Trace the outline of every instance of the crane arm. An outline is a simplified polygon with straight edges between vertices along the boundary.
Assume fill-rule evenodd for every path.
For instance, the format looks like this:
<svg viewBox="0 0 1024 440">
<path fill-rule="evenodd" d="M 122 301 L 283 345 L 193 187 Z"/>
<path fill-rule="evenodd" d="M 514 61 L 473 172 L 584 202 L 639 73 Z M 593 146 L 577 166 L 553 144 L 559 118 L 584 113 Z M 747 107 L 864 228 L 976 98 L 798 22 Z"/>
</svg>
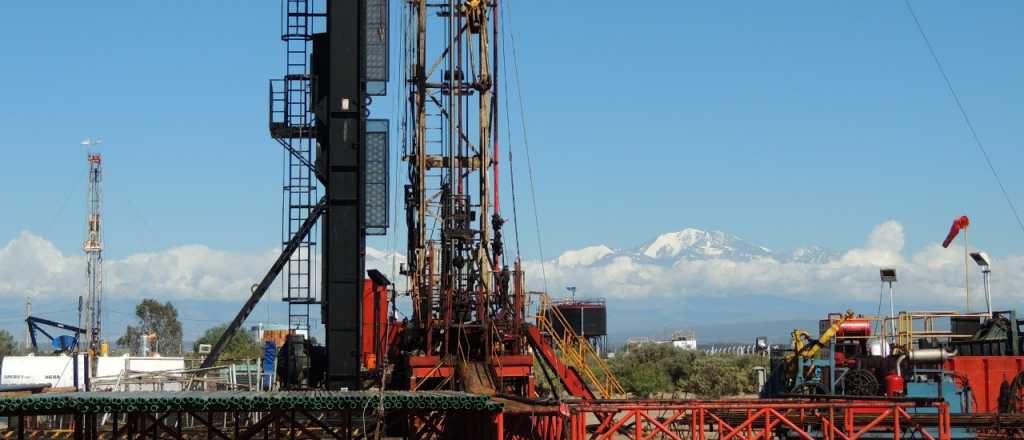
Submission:
<svg viewBox="0 0 1024 440">
<path fill-rule="evenodd" d="M 854 316 L 852 308 L 834 322 L 826 331 L 822 333 L 818 339 L 808 342 L 804 341 L 810 339 L 808 334 L 801 330 L 794 330 L 792 334 L 793 338 L 793 353 L 787 356 L 787 360 L 793 361 L 798 357 L 806 359 L 811 359 L 836 335 L 843 324 Z"/>
<path fill-rule="evenodd" d="M 32 316 L 26 317 L 26 320 L 33 349 L 38 349 L 36 334 L 37 331 L 41 333 L 52 341 L 54 337 L 44 330 L 41 326 L 45 325 L 55 328 L 69 331 L 74 333 L 76 342 L 79 336 L 85 333 L 84 330 L 78 327 L 43 318 Z"/>
<path fill-rule="evenodd" d="M 322 197 L 318 204 L 313 207 L 305 220 L 295 234 L 288 242 L 277 259 L 268 271 L 262 280 L 253 291 L 250 297 L 220 337 L 202 363 L 200 368 L 210 368 L 215 364 L 227 343 L 256 306 L 266 291 L 274 281 L 298 246 L 314 226 L 319 217 L 323 214 L 327 207 L 326 199 Z"/>
</svg>

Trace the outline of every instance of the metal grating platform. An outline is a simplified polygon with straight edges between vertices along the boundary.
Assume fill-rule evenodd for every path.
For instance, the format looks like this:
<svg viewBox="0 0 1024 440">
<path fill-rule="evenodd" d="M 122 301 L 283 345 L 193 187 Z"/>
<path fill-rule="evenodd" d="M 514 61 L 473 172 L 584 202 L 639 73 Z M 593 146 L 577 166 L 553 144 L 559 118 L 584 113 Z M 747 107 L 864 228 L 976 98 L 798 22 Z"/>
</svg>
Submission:
<svg viewBox="0 0 1024 440">
<path fill-rule="evenodd" d="M 382 392 L 304 391 L 283 392 L 148 392 L 126 393 L 82 392 L 41 394 L 0 400 L 0 414 L 51 414 L 78 413 L 82 414 L 147 412 L 156 413 L 188 411 L 205 412 L 299 410 L 327 411 L 353 409 L 360 410 L 382 406 L 387 410 L 427 410 L 500 411 L 503 405 L 486 396 L 457 392 L 410 392 L 390 391 Z"/>
</svg>

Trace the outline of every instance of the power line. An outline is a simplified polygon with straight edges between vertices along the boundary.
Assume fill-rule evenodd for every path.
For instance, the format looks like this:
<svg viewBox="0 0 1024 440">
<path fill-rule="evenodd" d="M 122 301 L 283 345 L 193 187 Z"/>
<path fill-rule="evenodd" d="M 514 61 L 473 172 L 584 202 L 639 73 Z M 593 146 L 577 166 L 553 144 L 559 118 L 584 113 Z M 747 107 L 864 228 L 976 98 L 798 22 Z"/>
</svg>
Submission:
<svg viewBox="0 0 1024 440">
<path fill-rule="evenodd" d="M 959 111 L 962 116 L 977 147 L 983 156 L 988 167 L 995 179 L 1022 232 L 1024 232 L 1024 222 L 1021 217 L 993 164 L 965 109 L 944 68 L 922 26 L 909 0 L 903 0 L 914 22 L 918 31 L 925 43 L 931 56 L 944 80 L 948 90 L 952 96 Z"/>
<path fill-rule="evenodd" d="M 504 90 L 501 96 L 505 109 L 505 123 L 509 177 L 511 188 L 512 208 L 513 214 L 512 219 L 513 223 L 516 254 L 517 260 L 521 258 L 521 253 L 519 225 L 517 206 L 517 193 L 515 181 L 515 171 L 513 161 L 513 156 L 514 144 L 512 141 L 512 134 L 511 111 L 510 107 L 511 95 L 509 92 L 509 83 L 512 81 L 503 81 L 502 84 Z M 503 33 L 501 46 L 502 66 L 507 74 L 509 73 L 507 65 L 508 65 L 505 33 Z M 498 10 L 503 24 L 504 22 L 504 9 Z"/>
<path fill-rule="evenodd" d="M 522 131 L 524 149 L 526 158 L 531 199 L 533 210 L 542 276 L 545 292 L 549 292 L 546 273 L 545 260 L 543 250 L 541 232 L 538 209 L 536 198 L 534 178 L 532 166 L 532 161 L 527 133 L 525 105 L 524 107 L 521 76 L 519 70 L 518 54 L 515 34 L 512 25 L 510 1 L 506 7 L 508 13 L 502 15 L 508 17 L 508 22 L 506 26 L 511 40 L 513 63 L 515 78 L 515 87 L 520 115 L 520 124 Z"/>
</svg>

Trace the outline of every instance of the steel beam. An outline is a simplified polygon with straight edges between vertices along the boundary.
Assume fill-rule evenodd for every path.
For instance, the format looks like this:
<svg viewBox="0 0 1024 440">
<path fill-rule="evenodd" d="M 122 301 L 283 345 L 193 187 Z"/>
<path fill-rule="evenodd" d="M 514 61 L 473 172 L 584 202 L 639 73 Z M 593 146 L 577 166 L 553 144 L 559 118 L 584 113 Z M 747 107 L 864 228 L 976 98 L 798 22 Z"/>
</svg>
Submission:
<svg viewBox="0 0 1024 440">
<path fill-rule="evenodd" d="M 261 281 L 253 291 L 251 295 L 213 347 L 199 368 L 210 368 L 216 363 L 223 349 L 255 307 L 281 271 L 301 242 L 309 233 L 325 210 L 327 205 L 325 199 L 321 199 L 313 208 L 306 219 L 287 244 Z"/>
</svg>

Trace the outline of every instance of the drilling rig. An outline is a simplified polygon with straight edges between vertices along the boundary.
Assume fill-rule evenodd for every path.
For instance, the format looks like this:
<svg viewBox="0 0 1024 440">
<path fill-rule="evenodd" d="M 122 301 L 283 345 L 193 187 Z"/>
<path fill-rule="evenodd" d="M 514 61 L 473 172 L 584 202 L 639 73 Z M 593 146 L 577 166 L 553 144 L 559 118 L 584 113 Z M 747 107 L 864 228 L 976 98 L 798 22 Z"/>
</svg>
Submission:
<svg viewBox="0 0 1024 440">
<path fill-rule="evenodd" d="M 366 237 L 385 234 L 389 227 L 389 120 L 370 118 L 372 99 L 387 92 L 389 13 L 387 0 L 286 0 L 283 40 L 288 48 L 288 69 L 284 78 L 270 81 L 270 133 L 288 152 L 286 183 L 296 174 L 305 194 L 305 172 L 315 177 L 325 194 L 316 205 L 309 196 L 287 207 L 287 230 L 293 232 L 283 251 L 202 364 L 211 368 L 225 345 L 283 269 L 291 272 L 309 260 L 310 234 L 320 222 L 321 279 L 320 296 L 286 294 L 291 322 L 296 305 L 319 303 L 325 334 L 324 346 L 318 346 L 297 331 L 282 346 L 278 371 L 283 388 L 357 389 L 375 387 L 405 390 L 442 389 L 536 397 L 534 373 L 543 368 L 553 390 L 556 378 L 569 393 L 581 398 L 608 397 L 622 390 L 595 350 L 556 316 L 543 292 L 534 323 L 528 322 L 528 299 L 519 262 L 504 251 L 499 191 L 500 150 L 499 119 L 500 1 L 467 0 L 442 2 L 412 1 L 404 2 L 402 97 L 406 99 L 401 126 L 402 159 L 406 162 L 407 183 L 402 187 L 408 248 L 401 274 L 408 280 L 401 292 L 378 270 L 366 270 Z M 400 321 L 395 313 L 399 294 L 411 304 L 409 317 Z"/>
<path fill-rule="evenodd" d="M 91 352 L 93 356 L 100 354 L 101 348 L 102 279 L 103 275 L 102 266 L 102 253 L 103 247 L 101 223 L 102 205 L 102 194 L 101 190 L 102 174 L 102 161 L 101 154 L 97 152 L 87 153 L 88 170 L 87 217 L 86 239 L 83 243 L 83 249 L 86 255 L 86 266 L 87 289 L 83 304 L 84 308 L 82 318 L 85 322 L 85 340 L 87 350 Z M 92 146 L 102 142 L 99 140 L 86 139 L 82 144 Z"/>
<path fill-rule="evenodd" d="M 499 90 L 507 90 L 501 83 L 501 1 L 470 0 L 441 2 L 418 0 L 405 3 L 404 47 L 405 99 L 403 158 L 407 164 L 408 183 L 403 187 L 408 259 L 401 273 L 408 279 L 406 294 L 411 301 L 411 319 L 400 323 L 393 320 L 383 336 L 392 372 L 388 386 L 395 389 L 451 389 L 491 395 L 501 394 L 536 398 L 535 377 L 545 377 L 551 390 L 556 380 L 571 396 L 587 399 L 624 394 L 620 384 L 585 337 L 575 334 L 562 313 L 551 304 L 546 292 L 526 292 L 524 275 L 518 258 L 505 251 L 500 192 L 501 151 Z M 537 297 L 537 308 L 530 308 L 530 295 Z"/>
<path fill-rule="evenodd" d="M 498 66 L 499 2 L 478 0 L 441 2 L 409 1 L 406 16 L 410 17 L 406 38 L 411 43 L 404 54 L 408 89 L 406 116 L 410 126 L 405 140 L 409 182 L 404 188 L 408 251 L 408 262 L 404 272 L 410 281 L 408 293 L 413 305 L 412 317 L 403 333 L 401 352 L 408 354 L 406 374 L 410 387 L 459 387 L 473 391 L 504 391 L 528 396 L 533 385 L 530 378 L 532 363 L 522 331 L 526 315 L 522 276 L 515 261 L 510 264 L 504 252 L 499 194 Z"/>
</svg>

